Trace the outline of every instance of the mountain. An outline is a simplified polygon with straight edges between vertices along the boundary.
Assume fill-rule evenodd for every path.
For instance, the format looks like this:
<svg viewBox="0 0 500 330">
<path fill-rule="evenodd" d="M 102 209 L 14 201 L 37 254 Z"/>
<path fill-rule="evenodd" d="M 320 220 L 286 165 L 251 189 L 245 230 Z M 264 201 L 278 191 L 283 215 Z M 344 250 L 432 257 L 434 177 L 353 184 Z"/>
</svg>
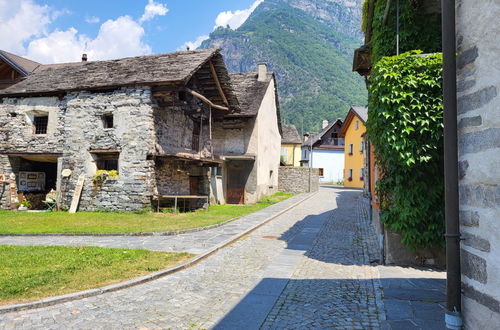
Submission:
<svg viewBox="0 0 500 330">
<path fill-rule="evenodd" d="M 366 105 L 366 89 L 363 81 L 357 74 L 352 72 L 352 62 L 353 50 L 362 43 L 360 27 L 361 8 L 360 0 L 266 0 L 258 6 L 245 23 L 235 30 L 219 27 L 211 33 L 209 39 L 202 43 L 201 48 L 221 48 L 228 68 L 232 72 L 256 72 L 258 62 L 267 62 L 270 68 L 277 76 L 283 122 L 296 125 L 300 133 L 311 131 L 320 131 L 323 118 L 332 121 L 338 118 L 344 118 L 351 105 Z"/>
</svg>

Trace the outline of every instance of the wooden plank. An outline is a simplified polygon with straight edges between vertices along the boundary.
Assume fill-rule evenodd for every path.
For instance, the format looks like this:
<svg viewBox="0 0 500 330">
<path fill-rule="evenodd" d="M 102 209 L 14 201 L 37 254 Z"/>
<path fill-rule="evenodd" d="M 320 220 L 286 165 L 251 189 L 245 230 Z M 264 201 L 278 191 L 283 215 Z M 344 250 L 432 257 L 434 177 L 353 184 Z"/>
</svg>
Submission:
<svg viewBox="0 0 500 330">
<path fill-rule="evenodd" d="M 69 211 L 69 213 L 76 213 L 78 207 L 85 178 L 83 174 L 78 177 L 78 179 L 77 184 L 76 184 L 74 193 Z"/>
<path fill-rule="evenodd" d="M 224 104 L 228 105 L 229 104 L 227 99 L 224 93 L 222 88 L 218 77 L 214 66 L 212 62 L 213 61 L 209 61 L 209 64 L 212 75 L 217 87 L 219 93 L 224 103 Z"/>
</svg>

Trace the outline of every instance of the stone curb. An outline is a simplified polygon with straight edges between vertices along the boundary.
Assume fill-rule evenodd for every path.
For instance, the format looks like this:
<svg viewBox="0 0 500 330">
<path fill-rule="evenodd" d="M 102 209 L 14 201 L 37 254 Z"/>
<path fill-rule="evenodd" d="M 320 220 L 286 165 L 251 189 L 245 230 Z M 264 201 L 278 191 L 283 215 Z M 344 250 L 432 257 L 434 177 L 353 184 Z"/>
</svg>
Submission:
<svg viewBox="0 0 500 330">
<path fill-rule="evenodd" d="M 219 244 L 204 253 L 186 261 L 176 266 L 169 268 L 150 274 L 130 280 L 115 284 L 102 287 L 54 297 L 47 298 L 36 301 L 11 305 L 0 306 L 0 314 L 24 310 L 35 309 L 72 301 L 116 291 L 145 283 L 177 272 L 195 265 L 201 261 L 216 253 L 223 248 L 233 243 L 242 237 L 254 231 L 279 216 L 319 193 L 316 191 L 307 196 L 286 208 L 267 218 L 257 224 Z"/>
<path fill-rule="evenodd" d="M 239 216 L 227 220 L 221 223 L 207 226 L 176 231 L 158 232 L 150 232 L 128 233 L 28 233 L 6 234 L 0 234 L 0 237 L 46 237 L 50 236 L 63 237 L 73 237 L 77 236 L 92 237 L 113 237 L 122 236 L 126 237 L 139 236 L 143 237 L 148 236 L 174 236 L 183 234 L 199 232 L 212 229 L 217 228 L 229 223 L 238 220 L 244 216 Z"/>
</svg>

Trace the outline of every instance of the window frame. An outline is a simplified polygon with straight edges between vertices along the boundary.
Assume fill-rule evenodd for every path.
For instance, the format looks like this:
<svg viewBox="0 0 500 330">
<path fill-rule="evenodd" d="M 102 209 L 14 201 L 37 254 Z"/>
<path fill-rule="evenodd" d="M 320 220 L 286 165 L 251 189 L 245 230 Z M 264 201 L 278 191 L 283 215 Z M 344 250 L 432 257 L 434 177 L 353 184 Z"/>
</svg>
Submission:
<svg viewBox="0 0 500 330">
<path fill-rule="evenodd" d="M 100 152 L 96 153 L 93 153 L 95 161 L 96 167 L 96 171 L 110 171 L 114 170 L 120 173 L 119 169 L 120 165 L 120 163 L 119 159 L 120 153 L 118 152 Z M 117 165 L 116 166 L 112 166 L 109 164 L 113 164 L 113 162 Z"/>
<path fill-rule="evenodd" d="M 47 135 L 48 131 L 49 115 L 47 114 L 45 115 L 34 115 L 33 118 L 33 134 L 38 135 Z M 45 126 L 41 128 L 37 126 L 41 124 L 40 123 L 39 120 L 43 118 L 45 118 L 45 121 L 42 121 L 41 125 L 45 125 Z M 39 131 L 43 131 L 44 132 L 39 132 Z"/>
<path fill-rule="evenodd" d="M 111 113 L 106 113 L 101 116 L 101 119 L 103 124 L 103 128 L 106 129 L 111 129 L 115 128 L 114 115 Z M 109 117 L 111 120 L 111 126 L 109 126 Z"/>
</svg>

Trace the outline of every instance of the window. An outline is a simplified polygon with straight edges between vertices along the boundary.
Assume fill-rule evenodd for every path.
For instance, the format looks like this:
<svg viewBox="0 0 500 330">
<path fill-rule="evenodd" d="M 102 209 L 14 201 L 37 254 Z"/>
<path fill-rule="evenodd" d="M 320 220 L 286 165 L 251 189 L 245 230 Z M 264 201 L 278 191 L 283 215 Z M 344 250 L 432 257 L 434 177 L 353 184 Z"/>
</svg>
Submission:
<svg viewBox="0 0 500 330">
<path fill-rule="evenodd" d="M 37 134 L 47 134 L 48 118 L 48 116 L 34 116 L 33 125 L 34 123 L 34 133 Z"/>
<path fill-rule="evenodd" d="M 353 144 L 350 144 L 349 147 L 349 155 L 353 155 Z"/>
<path fill-rule="evenodd" d="M 350 169 L 348 171 L 348 181 L 352 181 L 353 171 L 354 170 Z"/>
<path fill-rule="evenodd" d="M 360 171 L 360 180 L 363 181 L 364 179 L 364 168 L 361 168 Z"/>
<path fill-rule="evenodd" d="M 107 153 L 101 153 L 95 154 L 95 155 L 97 170 L 102 170 L 109 171 L 114 170 L 118 171 L 118 165 L 119 153 L 117 152 L 111 152 Z"/>
<path fill-rule="evenodd" d="M 364 141 L 361 141 L 360 146 L 360 152 L 362 153 L 364 150 Z"/>
<path fill-rule="evenodd" d="M 319 168 L 319 175 L 320 177 L 324 177 L 324 168 Z"/>
<path fill-rule="evenodd" d="M 105 128 L 113 128 L 114 126 L 113 118 L 113 114 L 106 114 L 102 116 L 103 126 Z"/>
<path fill-rule="evenodd" d="M 358 130 L 359 128 L 359 122 L 357 119 L 355 122 L 355 129 Z"/>
</svg>

